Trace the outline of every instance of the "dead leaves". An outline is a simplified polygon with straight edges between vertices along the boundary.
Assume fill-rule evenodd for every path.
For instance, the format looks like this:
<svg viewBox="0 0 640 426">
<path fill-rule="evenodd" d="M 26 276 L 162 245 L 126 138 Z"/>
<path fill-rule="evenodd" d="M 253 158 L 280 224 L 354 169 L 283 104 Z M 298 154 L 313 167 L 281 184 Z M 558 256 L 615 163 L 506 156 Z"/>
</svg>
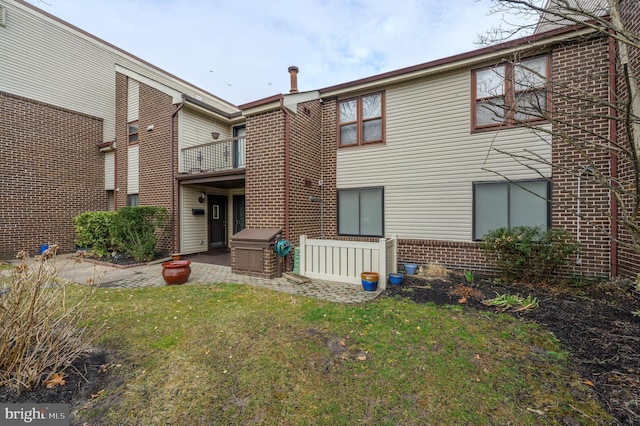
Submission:
<svg viewBox="0 0 640 426">
<path fill-rule="evenodd" d="M 109 370 L 115 367 L 121 367 L 121 364 L 115 364 L 111 363 L 109 364 L 103 364 L 99 366 L 98 371 L 100 373 L 105 373 Z"/>
<path fill-rule="evenodd" d="M 102 389 L 97 392 L 98 393 L 92 394 L 91 393 L 90 399 L 92 400 L 97 398 L 101 396 L 105 391 L 105 389 Z"/>
<path fill-rule="evenodd" d="M 60 373 L 53 373 L 49 378 L 44 381 L 45 387 L 50 389 L 60 385 L 60 386 L 64 386 L 66 382 L 63 378 L 65 374 L 64 375 L 64 372 Z"/>
</svg>

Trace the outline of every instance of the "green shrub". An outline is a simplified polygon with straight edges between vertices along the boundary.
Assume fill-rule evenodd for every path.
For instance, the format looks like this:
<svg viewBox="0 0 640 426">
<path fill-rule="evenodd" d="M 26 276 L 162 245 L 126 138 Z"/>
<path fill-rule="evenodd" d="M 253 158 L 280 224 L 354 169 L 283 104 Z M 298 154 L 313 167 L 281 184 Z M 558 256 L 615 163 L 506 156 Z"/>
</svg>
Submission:
<svg viewBox="0 0 640 426">
<path fill-rule="evenodd" d="M 88 249 L 99 256 L 106 256 L 115 250 L 112 235 L 112 229 L 116 214 L 116 212 L 96 211 L 79 214 L 73 218 L 77 237 L 76 244 L 80 247 Z"/>
<path fill-rule="evenodd" d="M 167 210 L 163 207 L 149 206 L 138 206 L 134 207 L 123 207 L 117 211 L 112 229 L 112 236 L 118 251 L 124 251 L 131 255 L 135 260 L 143 262 L 152 260 L 154 258 L 158 241 L 166 231 L 169 215 Z"/>
<path fill-rule="evenodd" d="M 515 227 L 510 230 L 500 228 L 490 232 L 486 235 L 480 244 L 481 249 L 494 253 L 497 257 L 496 264 L 500 278 L 508 282 L 518 280 L 525 282 L 541 282 L 548 281 L 561 265 L 566 264 L 568 257 L 576 252 L 579 246 L 569 232 L 563 229 L 552 229 L 544 231 L 539 227 Z"/>
</svg>

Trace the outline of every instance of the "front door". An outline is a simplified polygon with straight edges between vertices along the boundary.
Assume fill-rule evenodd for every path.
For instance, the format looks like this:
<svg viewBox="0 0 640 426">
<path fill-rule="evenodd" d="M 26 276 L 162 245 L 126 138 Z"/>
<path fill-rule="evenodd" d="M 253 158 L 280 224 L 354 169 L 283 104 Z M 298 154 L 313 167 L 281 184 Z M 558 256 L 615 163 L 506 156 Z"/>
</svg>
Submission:
<svg viewBox="0 0 640 426">
<path fill-rule="evenodd" d="M 208 209 L 209 213 L 208 217 L 209 237 L 209 249 L 219 248 L 223 248 L 227 246 L 226 231 L 226 226 L 227 196 L 212 195 L 208 195 Z"/>
<path fill-rule="evenodd" d="M 233 198 L 233 219 L 234 217 L 233 233 L 235 234 L 245 228 L 245 195 L 234 195 Z"/>
</svg>

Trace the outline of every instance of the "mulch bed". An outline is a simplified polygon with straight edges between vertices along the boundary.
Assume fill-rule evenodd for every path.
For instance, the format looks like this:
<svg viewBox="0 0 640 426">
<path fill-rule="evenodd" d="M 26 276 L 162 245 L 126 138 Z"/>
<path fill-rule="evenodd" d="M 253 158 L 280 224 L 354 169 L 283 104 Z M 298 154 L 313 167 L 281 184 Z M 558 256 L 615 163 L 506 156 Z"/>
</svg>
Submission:
<svg viewBox="0 0 640 426">
<path fill-rule="evenodd" d="M 629 287 L 623 288 L 613 285 L 595 284 L 578 288 L 531 287 L 523 285 L 499 285 L 487 278 L 475 278 L 472 284 L 467 283 L 463 275 L 453 273 L 446 279 L 433 278 L 428 280 L 414 276 L 406 276 L 402 284 L 397 286 L 388 286 L 385 295 L 410 299 L 417 303 L 433 303 L 439 305 L 461 305 L 468 309 L 496 311 L 496 306 L 486 306 L 482 301 L 493 298 L 498 294 L 518 294 L 526 298 L 529 294 L 538 298 L 539 307 L 517 312 L 505 311 L 525 321 L 536 323 L 553 333 L 559 340 L 564 349 L 570 353 L 570 362 L 582 378 L 591 382 L 603 406 L 620 424 L 640 425 L 640 315 L 640 296 L 632 292 Z"/>
<path fill-rule="evenodd" d="M 86 254 L 82 256 L 83 260 L 87 262 L 119 268 L 129 268 L 148 264 L 149 262 L 141 262 L 136 260 L 131 256 L 125 253 L 115 256 L 117 257 L 109 256 L 94 256 L 90 254 Z M 169 255 L 163 252 L 158 252 L 150 262 L 153 262 L 163 259 L 168 259 Z"/>
</svg>

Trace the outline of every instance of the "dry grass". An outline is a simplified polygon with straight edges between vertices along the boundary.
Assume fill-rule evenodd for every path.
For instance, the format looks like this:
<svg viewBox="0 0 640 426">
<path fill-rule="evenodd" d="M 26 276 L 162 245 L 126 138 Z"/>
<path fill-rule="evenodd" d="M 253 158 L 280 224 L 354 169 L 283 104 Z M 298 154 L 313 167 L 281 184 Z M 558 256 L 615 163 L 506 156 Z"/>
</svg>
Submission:
<svg viewBox="0 0 640 426">
<path fill-rule="evenodd" d="M 121 366 L 113 371 L 119 377 L 101 393 L 72 415 L 73 424 L 112 425 L 132 424 L 309 425 L 417 425 L 508 424 L 515 425 L 564 424 L 557 419 L 568 418 L 588 424 L 606 424 L 607 416 L 588 395 L 592 391 L 550 354 L 562 351 L 551 334 L 510 317 L 468 312 L 457 306 L 440 308 L 384 297 L 366 304 L 337 304 L 244 285 L 225 284 L 191 285 L 134 289 L 100 289 L 90 303 L 92 325 L 105 327 L 99 344 L 113 354 L 110 362 Z"/>
<path fill-rule="evenodd" d="M 441 265 L 434 263 L 433 264 L 429 264 L 427 268 L 424 268 L 423 272 L 423 276 L 429 278 L 447 278 L 450 273 L 448 269 Z"/>
<path fill-rule="evenodd" d="M 96 334 L 96 330 L 78 329 L 77 324 L 84 319 L 87 301 L 95 291 L 96 286 L 84 286 L 73 303 L 67 303 L 66 286 L 56 278 L 55 252 L 58 246 L 52 246 L 32 262 L 27 262 L 28 256 L 25 251 L 18 254 L 21 263 L 11 270 L 10 277 L 3 281 L 0 291 L 0 386 L 8 386 L 20 392 L 32 388 L 54 376 L 58 377 L 79 356 L 87 351 Z"/>
</svg>

